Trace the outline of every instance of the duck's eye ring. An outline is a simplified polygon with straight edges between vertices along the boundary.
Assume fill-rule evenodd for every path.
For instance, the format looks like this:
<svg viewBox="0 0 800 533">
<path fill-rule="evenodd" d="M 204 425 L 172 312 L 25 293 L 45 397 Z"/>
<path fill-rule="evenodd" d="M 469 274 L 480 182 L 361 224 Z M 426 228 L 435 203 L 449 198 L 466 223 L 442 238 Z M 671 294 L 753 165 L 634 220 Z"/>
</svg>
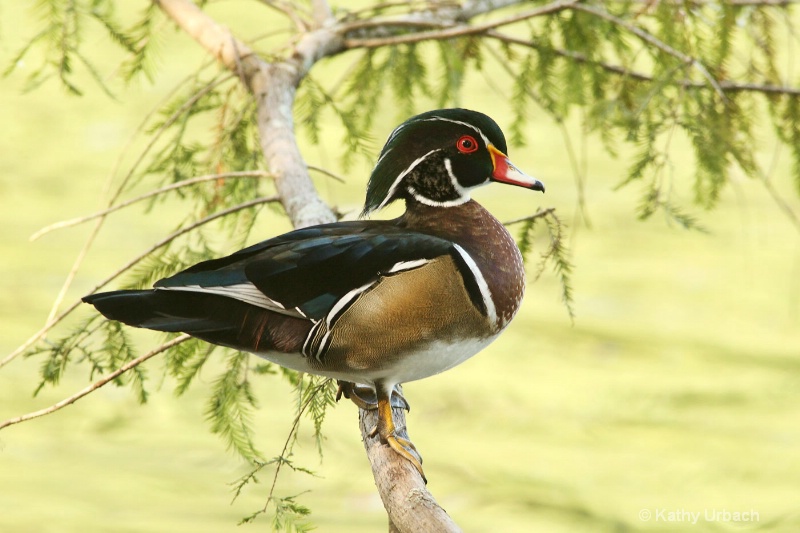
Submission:
<svg viewBox="0 0 800 533">
<path fill-rule="evenodd" d="M 456 146 L 458 150 L 462 153 L 470 153 L 475 152 L 478 148 L 478 144 L 474 137 L 468 135 L 464 135 L 457 140 Z"/>
</svg>

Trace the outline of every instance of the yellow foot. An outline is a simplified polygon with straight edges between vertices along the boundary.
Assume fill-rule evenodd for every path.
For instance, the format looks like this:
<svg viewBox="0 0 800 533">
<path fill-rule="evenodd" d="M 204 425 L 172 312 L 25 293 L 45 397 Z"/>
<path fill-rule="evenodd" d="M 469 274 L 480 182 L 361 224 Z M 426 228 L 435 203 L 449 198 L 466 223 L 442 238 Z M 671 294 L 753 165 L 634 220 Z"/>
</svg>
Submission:
<svg viewBox="0 0 800 533">
<path fill-rule="evenodd" d="M 397 436 L 393 417 L 392 408 L 396 402 L 394 385 L 383 382 L 376 382 L 375 392 L 377 397 L 378 417 L 377 425 L 370 432 L 370 436 L 378 435 L 382 443 L 387 444 L 399 455 L 407 460 L 416 468 L 423 480 L 428 483 L 421 465 L 423 459 L 411 441 L 405 438 Z M 396 397 L 402 400 L 400 407 L 408 404 L 400 394 Z"/>
</svg>

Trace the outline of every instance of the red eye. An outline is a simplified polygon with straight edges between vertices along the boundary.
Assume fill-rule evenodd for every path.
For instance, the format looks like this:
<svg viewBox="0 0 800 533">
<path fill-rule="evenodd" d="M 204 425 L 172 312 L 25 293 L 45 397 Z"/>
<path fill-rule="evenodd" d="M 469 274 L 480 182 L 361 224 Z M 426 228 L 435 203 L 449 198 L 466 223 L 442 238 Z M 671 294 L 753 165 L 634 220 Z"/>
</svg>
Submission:
<svg viewBox="0 0 800 533">
<path fill-rule="evenodd" d="M 460 137 L 456 144 L 458 150 L 463 153 L 472 153 L 478 149 L 478 144 L 476 140 L 472 136 L 467 135 Z"/>
</svg>

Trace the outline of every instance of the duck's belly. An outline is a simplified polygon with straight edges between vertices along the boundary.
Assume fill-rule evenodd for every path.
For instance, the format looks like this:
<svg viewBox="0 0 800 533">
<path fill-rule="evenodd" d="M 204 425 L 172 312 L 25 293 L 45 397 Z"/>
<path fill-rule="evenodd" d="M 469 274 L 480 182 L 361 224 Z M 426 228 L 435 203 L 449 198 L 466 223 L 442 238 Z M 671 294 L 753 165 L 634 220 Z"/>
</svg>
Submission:
<svg viewBox="0 0 800 533">
<path fill-rule="evenodd" d="M 434 341 L 413 351 L 388 355 L 379 365 L 372 361 L 367 365 L 359 366 L 351 359 L 348 365 L 335 365 L 335 369 L 327 365 L 322 365 L 314 359 L 297 354 L 291 354 L 279 352 L 261 352 L 256 355 L 287 368 L 341 380 L 372 385 L 379 380 L 389 383 L 406 383 L 435 375 L 462 363 L 483 349 L 496 339 L 498 335 L 485 338 L 465 339 L 452 342 Z"/>
<path fill-rule="evenodd" d="M 405 354 L 395 360 L 383 370 L 375 375 L 373 379 L 384 379 L 391 383 L 404 383 L 429 377 L 447 370 L 465 361 L 489 345 L 499 335 L 495 335 L 487 338 L 464 339 L 452 342 L 435 341 L 420 349 Z"/>
</svg>

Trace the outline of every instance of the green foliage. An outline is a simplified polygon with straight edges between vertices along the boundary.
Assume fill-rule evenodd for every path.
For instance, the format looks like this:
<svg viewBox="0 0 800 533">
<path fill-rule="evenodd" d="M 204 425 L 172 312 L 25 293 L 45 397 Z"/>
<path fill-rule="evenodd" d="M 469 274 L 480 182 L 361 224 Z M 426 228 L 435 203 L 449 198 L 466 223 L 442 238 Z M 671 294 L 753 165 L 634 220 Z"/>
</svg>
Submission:
<svg viewBox="0 0 800 533">
<path fill-rule="evenodd" d="M 308 375 L 297 384 L 298 401 L 297 410 L 297 416 L 306 415 L 313 423 L 315 440 L 320 456 L 324 455 L 322 444 L 323 440 L 322 427 L 327 409 L 335 405 L 336 388 L 332 380 L 318 376 Z"/>
<path fill-rule="evenodd" d="M 212 432 L 220 434 L 229 447 L 235 451 L 248 461 L 253 462 L 260 460 L 261 454 L 256 449 L 252 440 L 251 410 L 257 407 L 257 401 L 253 393 L 251 382 L 248 378 L 248 366 L 249 354 L 242 352 L 230 352 L 227 357 L 227 370 L 220 375 L 214 383 L 206 412 L 211 425 Z"/>
<path fill-rule="evenodd" d="M 26 353 L 27 357 L 44 355 L 44 360 L 41 367 L 41 381 L 33 394 L 37 394 L 47 385 L 57 385 L 68 365 L 76 356 L 91 356 L 94 352 L 86 344 L 87 338 L 101 327 L 98 316 L 93 316 L 84 320 L 67 335 L 56 341 L 49 340 L 34 347 Z"/>
<path fill-rule="evenodd" d="M 273 531 L 280 531 L 290 533 L 304 533 L 315 529 L 314 525 L 308 521 L 308 517 L 311 513 L 311 509 L 295 501 L 299 494 L 294 496 L 278 497 L 271 497 L 269 502 L 275 508 L 272 517 L 271 524 Z M 260 510 L 240 520 L 240 525 L 252 522 L 264 512 Z"/>
<path fill-rule="evenodd" d="M 330 107 L 341 118 L 349 136 L 363 136 L 372 129 L 375 118 L 383 102 L 390 101 L 392 109 L 397 110 L 398 120 L 404 120 L 420 108 L 420 101 L 431 101 L 442 107 L 457 105 L 458 91 L 469 64 L 476 62 L 473 39 L 459 39 L 444 42 L 401 46 L 361 51 L 344 79 L 334 85 L 335 91 L 326 91 L 318 81 L 312 85 L 304 82 L 298 95 L 299 123 L 305 126 L 310 139 L 316 143 L 319 139 L 319 112 Z M 436 80 L 431 72 L 439 73 Z M 355 148 L 362 148 L 348 140 Z M 432 56 L 438 57 L 438 61 L 433 61 Z"/>
<path fill-rule="evenodd" d="M 146 8 L 140 20 L 127 29 L 119 22 L 115 0 L 37 0 L 33 7 L 33 13 L 41 28 L 17 53 L 5 70 L 4 75 L 12 73 L 23 60 L 33 55 L 39 60 L 39 65 L 33 69 L 27 79 L 26 90 L 34 89 L 55 75 L 67 91 L 74 95 L 83 95 L 77 80 L 80 76 L 75 67 L 79 64 L 105 93 L 112 97 L 112 92 L 94 61 L 85 52 L 85 38 L 89 25 L 96 24 L 102 28 L 111 42 L 119 48 L 127 58 L 122 78 L 128 82 L 141 72 L 151 78 L 153 74 L 151 55 L 153 47 L 152 28 L 158 10 L 153 2 Z"/>
<path fill-rule="evenodd" d="M 175 394 L 178 396 L 183 395 L 188 389 L 191 384 L 198 375 L 217 347 L 197 339 L 192 338 L 178 345 L 166 353 L 166 367 L 170 375 L 176 379 Z"/>
<path fill-rule="evenodd" d="M 793 165 L 794 183 L 796 191 L 800 196 L 800 99 L 786 96 L 774 96 L 769 101 L 769 110 L 772 117 L 775 130 L 779 138 L 790 147 L 793 157 Z"/>
<path fill-rule="evenodd" d="M 296 415 L 286 440 L 281 454 L 267 461 L 255 461 L 253 469 L 234 483 L 234 499 L 239 496 L 244 488 L 252 482 L 258 482 L 257 475 L 266 467 L 274 466 L 272 481 L 268 497 L 263 507 L 242 519 L 240 523 L 249 523 L 267 512 L 273 505 L 272 525 L 275 530 L 286 531 L 307 531 L 313 526 L 304 519 L 310 514 L 310 510 L 294 501 L 297 496 L 277 496 L 275 492 L 279 474 L 284 466 L 296 472 L 314 475 L 312 471 L 297 465 L 292 460 L 293 448 L 297 441 L 301 420 L 305 417 L 311 418 L 314 424 L 316 440 L 320 457 L 322 453 L 322 436 L 321 429 L 327 408 L 335 403 L 336 387 L 332 379 L 300 373 L 281 367 L 281 373 L 294 385 L 298 400 Z"/>
<path fill-rule="evenodd" d="M 521 59 L 504 43 L 500 50 L 508 65 L 516 65 L 512 76 L 514 121 L 511 130 L 513 142 L 524 143 L 524 129 L 534 104 L 559 122 L 579 109 L 589 109 L 583 122 L 588 131 L 596 133 L 613 154 L 621 141 L 635 143 L 639 149 L 623 185 L 638 181 L 647 182 L 639 215 L 645 218 L 658 210 L 687 226 L 696 227 L 691 217 L 682 215 L 685 209 L 664 197 L 663 168 L 668 162 L 672 137 L 680 134 L 693 145 L 696 165 L 692 187 L 696 204 L 713 209 L 735 166 L 752 178 L 763 174 L 756 156 L 758 145 L 752 131 L 763 105 L 768 106 L 781 139 L 792 150 L 796 168 L 800 169 L 798 153 L 792 132 L 797 129 L 797 116 L 788 110 L 797 106 L 798 96 L 755 90 L 720 90 L 720 83 L 745 79 L 778 86 L 787 84 L 776 62 L 774 15 L 782 9 L 707 3 L 677 5 L 665 2 L 638 9 L 622 4 L 605 19 L 590 11 L 570 11 L 529 23 L 529 44 L 513 43 L 530 51 Z M 601 11 L 607 6 L 598 4 L 590 8 Z M 679 175 L 671 184 L 687 181 Z M 629 25 L 637 27 L 638 35 L 629 30 Z M 636 13 L 635 19 L 628 16 L 632 8 Z"/>
<path fill-rule="evenodd" d="M 320 126 L 323 114 L 327 109 L 336 116 L 345 134 L 344 143 L 346 149 L 342 150 L 341 163 L 345 169 L 349 169 L 357 155 L 367 156 L 370 151 L 369 138 L 366 134 L 366 129 L 361 126 L 359 110 L 342 108 L 331 94 L 311 76 L 307 76 L 298 95 L 297 104 L 298 122 L 302 124 L 309 137 L 315 144 L 320 142 Z"/>
<path fill-rule="evenodd" d="M 565 224 L 556 216 L 554 208 L 542 210 L 531 216 L 511 223 L 520 223 L 517 242 L 524 261 L 528 264 L 530 256 L 536 247 L 535 243 L 537 222 L 543 220 L 546 230 L 547 245 L 544 251 L 539 253 L 539 259 L 534 277 L 534 281 L 540 277 L 548 264 L 550 264 L 560 284 L 562 301 L 572 321 L 575 317 L 573 291 L 571 277 L 573 266 L 570 260 L 570 254 L 565 239 Z"/>
</svg>

